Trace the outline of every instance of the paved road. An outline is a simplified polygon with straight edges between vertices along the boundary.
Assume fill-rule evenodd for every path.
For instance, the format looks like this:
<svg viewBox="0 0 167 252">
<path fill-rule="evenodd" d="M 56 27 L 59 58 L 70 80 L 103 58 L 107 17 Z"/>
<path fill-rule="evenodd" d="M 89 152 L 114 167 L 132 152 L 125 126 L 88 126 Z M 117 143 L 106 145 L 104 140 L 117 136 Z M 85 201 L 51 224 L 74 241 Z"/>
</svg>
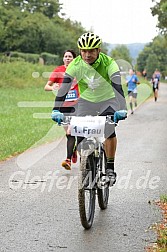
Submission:
<svg viewBox="0 0 167 252">
<path fill-rule="evenodd" d="M 155 234 L 149 227 L 154 223 L 161 220 L 161 214 L 159 210 L 152 202 L 160 197 L 160 195 L 166 192 L 167 187 L 166 183 L 167 179 L 167 156 L 166 152 L 167 140 L 167 86 L 161 84 L 160 91 L 160 96 L 156 104 L 151 98 L 146 102 L 136 109 L 134 115 L 130 115 L 126 121 L 120 123 L 120 125 L 117 129 L 118 141 L 118 145 L 116 163 L 116 168 L 118 175 L 118 180 L 115 186 L 110 189 L 110 198 L 107 210 L 102 211 L 97 207 L 93 226 L 91 230 L 85 231 L 80 224 L 77 200 L 77 181 L 78 163 L 73 166 L 72 171 L 65 171 L 59 166 L 65 155 L 65 138 L 60 139 L 59 141 L 44 145 L 32 150 L 27 151 L 22 155 L 0 163 L 0 218 L 1 222 L 0 229 L 0 252 L 45 252 L 49 251 L 64 252 L 92 252 L 96 251 L 115 252 L 140 252 L 144 251 L 144 247 L 156 238 Z"/>
</svg>

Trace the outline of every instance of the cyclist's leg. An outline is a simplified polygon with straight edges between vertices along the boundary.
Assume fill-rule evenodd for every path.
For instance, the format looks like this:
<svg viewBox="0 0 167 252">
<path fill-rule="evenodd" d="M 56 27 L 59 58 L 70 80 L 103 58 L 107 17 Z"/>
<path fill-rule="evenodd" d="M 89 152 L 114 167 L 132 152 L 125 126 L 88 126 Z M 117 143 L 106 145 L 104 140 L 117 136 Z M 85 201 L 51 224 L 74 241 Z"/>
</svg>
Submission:
<svg viewBox="0 0 167 252">
<path fill-rule="evenodd" d="M 115 169 L 114 164 L 115 166 L 115 156 L 117 144 L 117 140 L 115 131 L 115 127 L 114 125 L 110 125 L 106 127 L 105 134 L 105 139 L 106 139 L 104 143 L 104 147 L 106 155 L 107 161 L 106 173 L 109 178 L 111 182 L 111 185 L 115 183 L 116 181 L 116 174 L 114 170 Z M 115 109 L 112 108 L 112 105 L 99 114 L 103 116 L 106 115 L 114 115 Z"/>
<path fill-rule="evenodd" d="M 115 164 L 115 156 L 117 144 L 117 139 L 115 133 L 114 133 L 106 139 L 104 143 L 104 147 L 107 159 L 107 162 L 106 173 L 113 185 L 116 181 Z"/>
</svg>

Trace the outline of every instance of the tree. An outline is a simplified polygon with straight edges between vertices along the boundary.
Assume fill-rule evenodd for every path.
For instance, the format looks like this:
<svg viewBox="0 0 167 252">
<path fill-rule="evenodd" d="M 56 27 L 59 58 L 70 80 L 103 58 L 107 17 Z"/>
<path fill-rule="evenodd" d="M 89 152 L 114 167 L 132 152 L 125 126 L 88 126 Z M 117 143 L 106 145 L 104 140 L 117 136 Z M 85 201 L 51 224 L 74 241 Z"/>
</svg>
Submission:
<svg viewBox="0 0 167 252">
<path fill-rule="evenodd" d="M 63 5 L 59 3 L 59 0 L 0 0 L 1 5 L 6 8 L 9 9 L 12 7 L 18 8 L 21 11 L 19 12 L 24 12 L 37 13 L 35 12 L 41 13 L 50 18 L 52 18 L 58 14 L 62 8 L 61 5 Z"/>
<path fill-rule="evenodd" d="M 143 50 L 143 51 L 140 52 L 137 59 L 137 67 L 138 71 L 142 73 L 145 68 L 146 70 L 146 61 L 148 57 L 151 53 L 152 49 L 151 51 L 151 47 L 150 45 L 146 45 Z"/>
<path fill-rule="evenodd" d="M 25 14 L 20 12 L 19 10 L 12 7 L 9 10 L 0 6 L 0 13 L 1 27 L 2 27 L 0 39 L 1 51 L 7 51 L 11 50 L 11 46 L 13 48 L 17 48 L 18 46 L 18 42 L 17 40 L 21 37 L 22 29 L 20 28 L 21 20 L 23 20 L 25 16 Z"/>
<path fill-rule="evenodd" d="M 146 68 L 148 75 L 150 78 L 149 74 L 151 74 L 151 71 L 156 70 L 154 69 L 153 68 L 153 64 L 155 68 L 159 68 L 159 69 L 162 74 L 162 76 L 166 76 L 167 74 L 167 57 L 166 59 L 167 51 L 167 42 L 164 36 L 160 35 L 156 37 L 155 37 L 152 42 L 145 46 L 143 50 L 139 55 L 137 59 L 137 67 L 140 72 L 141 72 Z M 154 60 L 154 62 L 151 62 L 151 60 Z M 149 69 L 150 69 L 152 70 L 148 70 Z M 149 65 L 150 63 L 150 67 Z"/>
<path fill-rule="evenodd" d="M 161 72 L 162 76 L 166 76 L 167 74 L 167 56 L 166 58 L 167 52 L 167 41 L 165 37 L 166 36 L 162 36 L 160 35 L 156 37 L 153 40 L 152 46 L 151 46 L 153 51 L 156 55 L 158 61 L 159 67 L 157 66 Z"/>
<path fill-rule="evenodd" d="M 154 7 L 151 8 L 151 11 L 153 16 L 157 15 L 158 17 L 158 23 L 157 27 L 159 28 L 162 33 L 162 34 L 167 35 L 167 1 L 165 0 L 160 0 L 158 3 L 157 0 L 151 0 L 156 3 Z"/>
<path fill-rule="evenodd" d="M 157 56 L 154 54 L 150 54 L 147 59 L 146 62 L 147 75 L 150 79 L 156 68 L 160 69 L 159 68 L 159 62 L 157 60 Z"/>
<path fill-rule="evenodd" d="M 7 0 L 7 4 L 5 6 L 4 0 L 0 0 L 0 51 L 4 52 L 7 51 L 15 51 L 33 53 L 37 53 L 46 52 L 62 56 L 64 50 L 68 48 L 72 48 L 77 51 L 78 50 L 76 41 L 80 35 L 85 31 L 81 24 L 77 22 L 72 22 L 70 19 L 66 20 L 57 15 L 51 18 L 46 16 L 41 12 L 36 11 L 32 13 L 26 10 L 22 12 L 18 6 L 14 6 L 14 0 Z M 24 1 L 19 0 L 15 3 L 20 3 Z M 36 2 L 36 0 L 33 1 Z"/>
<path fill-rule="evenodd" d="M 132 64 L 132 59 L 130 55 L 129 48 L 128 50 L 127 46 L 123 45 L 119 45 L 115 47 L 116 48 L 112 50 L 111 53 L 111 57 L 112 57 L 117 60 L 117 59 L 121 59 L 126 61 L 131 64 Z"/>
</svg>

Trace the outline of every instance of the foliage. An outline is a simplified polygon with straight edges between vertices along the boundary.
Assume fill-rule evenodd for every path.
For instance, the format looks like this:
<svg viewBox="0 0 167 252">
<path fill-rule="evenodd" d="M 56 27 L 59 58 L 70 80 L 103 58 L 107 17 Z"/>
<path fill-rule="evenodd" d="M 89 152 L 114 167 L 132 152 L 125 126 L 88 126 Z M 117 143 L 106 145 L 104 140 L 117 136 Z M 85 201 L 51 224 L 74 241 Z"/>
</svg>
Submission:
<svg viewBox="0 0 167 252">
<path fill-rule="evenodd" d="M 143 71 L 146 67 L 146 61 L 148 57 L 151 52 L 151 48 L 147 45 L 146 45 L 141 53 L 139 53 L 139 55 L 137 59 L 137 67 L 138 71 L 143 72 Z"/>
<path fill-rule="evenodd" d="M 11 52 L 5 53 L 0 55 L 0 62 L 4 63 L 18 61 L 23 61 L 30 62 L 36 64 L 34 63 L 39 63 L 47 65 L 59 65 L 63 63 L 61 58 L 57 55 L 52 54 L 45 52 L 44 52 L 40 54 L 36 54 L 26 53 L 19 52 L 13 51 L 15 52 Z"/>
<path fill-rule="evenodd" d="M 39 61 L 39 54 L 22 53 L 20 52 L 11 52 L 10 57 L 9 57 L 12 62 L 12 58 L 21 58 L 28 62 L 34 63 L 38 63 Z"/>
<path fill-rule="evenodd" d="M 58 55 L 48 54 L 50 53 L 42 52 L 44 53 L 40 53 L 42 54 L 40 55 L 43 60 L 44 60 L 44 64 L 47 65 L 58 65 L 62 64 L 62 59 L 60 59 Z"/>
<path fill-rule="evenodd" d="M 147 76 L 150 77 L 151 77 L 153 73 L 155 70 L 155 69 L 159 69 L 159 61 L 158 63 L 156 54 L 153 54 L 153 53 L 149 55 L 146 61 Z"/>
<path fill-rule="evenodd" d="M 54 17 L 56 15 L 60 12 L 61 8 L 61 5 L 58 0 L 30 0 L 26 1 L 22 0 L 0 0 L 1 5 L 7 9 L 8 10 L 12 7 L 16 8 L 21 12 L 38 13 L 36 12 L 41 13 L 50 18 Z"/>
<path fill-rule="evenodd" d="M 129 48 L 128 50 L 127 46 L 123 45 L 117 45 L 111 52 L 111 57 L 115 59 L 115 60 L 120 59 L 122 59 L 130 63 L 131 65 L 132 63 L 132 59 L 130 55 Z"/>
<path fill-rule="evenodd" d="M 137 68 L 141 73 L 145 68 L 147 71 L 147 72 L 149 79 L 152 75 L 156 68 L 158 68 L 164 78 L 167 74 L 167 57 L 166 59 L 167 51 L 167 41 L 165 37 L 160 35 L 156 37 L 155 37 L 152 42 L 146 45 L 143 50 L 139 55 L 137 59 Z"/>
<path fill-rule="evenodd" d="M 136 60 L 139 54 L 144 48 L 146 44 L 147 43 L 130 43 L 128 44 L 123 44 L 128 48 L 131 58 L 132 56 L 133 62 L 136 62 Z M 106 47 L 107 45 L 108 54 L 110 55 L 112 50 L 115 49 L 116 46 L 117 48 L 118 44 L 108 44 L 107 42 Z"/>
<path fill-rule="evenodd" d="M 151 8 L 152 14 L 153 16 L 157 15 L 158 17 L 158 25 L 157 25 L 160 30 L 162 33 L 163 34 L 167 36 L 167 1 L 165 0 L 161 0 L 157 2 L 156 0 L 152 0 L 154 3 L 155 1 L 155 6 Z"/>
<path fill-rule="evenodd" d="M 20 0 L 0 0 L 0 52 L 14 51 L 30 53 L 39 54 L 43 52 L 47 52 L 62 57 L 64 50 L 69 48 L 73 48 L 77 52 L 78 50 L 76 42 L 78 38 L 85 30 L 79 22 L 73 22 L 69 19 L 65 20 L 58 15 L 61 9 L 61 4 L 56 0 L 32 0 L 28 1 Z M 53 7 L 52 4 L 55 4 L 54 14 L 46 14 L 49 8 Z"/>
</svg>

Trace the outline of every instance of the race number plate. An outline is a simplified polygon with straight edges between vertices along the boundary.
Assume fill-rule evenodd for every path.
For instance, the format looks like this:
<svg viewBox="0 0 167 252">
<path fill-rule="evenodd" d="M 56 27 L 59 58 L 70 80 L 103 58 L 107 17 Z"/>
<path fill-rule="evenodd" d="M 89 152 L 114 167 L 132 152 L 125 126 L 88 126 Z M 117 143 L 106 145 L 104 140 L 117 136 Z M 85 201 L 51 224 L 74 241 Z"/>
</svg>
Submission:
<svg viewBox="0 0 167 252">
<path fill-rule="evenodd" d="M 72 117 L 70 125 L 71 129 L 71 135 L 74 136 L 79 136 L 88 138 L 89 137 L 102 137 L 104 136 L 104 132 L 106 117 L 100 116 L 87 116 L 83 117 Z"/>
<path fill-rule="evenodd" d="M 77 92 L 76 90 L 70 90 L 66 96 L 65 102 L 66 101 L 70 101 L 77 100 L 78 99 Z"/>
</svg>

